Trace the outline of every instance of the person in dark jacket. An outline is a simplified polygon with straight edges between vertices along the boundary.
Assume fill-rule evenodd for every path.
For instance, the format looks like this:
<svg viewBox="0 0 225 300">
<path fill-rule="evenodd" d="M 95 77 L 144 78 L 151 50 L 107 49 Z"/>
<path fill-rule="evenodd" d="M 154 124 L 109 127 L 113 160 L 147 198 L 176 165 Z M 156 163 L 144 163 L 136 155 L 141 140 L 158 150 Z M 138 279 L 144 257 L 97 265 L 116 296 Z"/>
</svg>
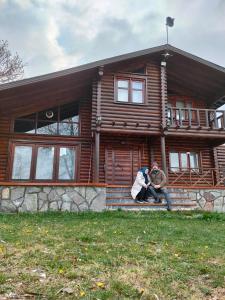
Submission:
<svg viewBox="0 0 225 300">
<path fill-rule="evenodd" d="M 169 196 L 165 187 L 167 179 L 165 173 L 161 170 L 160 170 L 157 162 L 153 162 L 151 171 L 149 177 L 150 175 L 151 184 L 149 187 L 150 190 L 155 200 L 154 203 L 161 203 L 161 201 L 158 194 L 163 194 L 166 200 L 167 204 L 167 210 L 170 211 L 171 209 L 171 201 Z M 156 198 L 155 196 L 156 194 Z"/>
</svg>

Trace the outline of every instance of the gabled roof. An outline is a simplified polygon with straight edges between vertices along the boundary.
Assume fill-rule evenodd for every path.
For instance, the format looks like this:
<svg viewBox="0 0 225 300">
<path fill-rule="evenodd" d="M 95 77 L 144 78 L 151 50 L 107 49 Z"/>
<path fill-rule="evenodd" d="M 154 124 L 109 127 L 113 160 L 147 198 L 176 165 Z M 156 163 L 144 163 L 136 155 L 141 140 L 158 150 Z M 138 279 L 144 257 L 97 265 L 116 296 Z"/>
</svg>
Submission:
<svg viewBox="0 0 225 300">
<path fill-rule="evenodd" d="M 105 59 L 64 70 L 48 74 L 0 85 L 0 110 L 2 114 L 18 115 L 25 112 L 32 111 L 33 108 L 47 109 L 47 106 L 57 102 L 58 103 L 66 102 L 91 97 L 91 89 L 93 80 L 97 77 L 99 67 L 104 66 L 104 71 L 115 72 L 120 71 L 122 65 L 128 66 L 136 64 L 137 61 L 152 61 L 159 65 L 163 58 L 163 54 L 167 51 L 171 54 L 167 62 L 167 67 L 168 89 L 170 93 L 177 92 L 181 95 L 187 95 L 194 96 L 198 99 L 202 99 L 207 102 L 209 106 L 217 107 L 225 103 L 225 68 L 167 44 L 134 52 Z"/>
<path fill-rule="evenodd" d="M 30 78 L 12 82 L 0 85 L 0 90 L 6 89 L 19 86 L 33 83 L 56 78 L 61 77 L 72 74 L 88 70 L 95 69 L 101 66 L 105 66 L 111 64 L 139 57 L 157 53 L 162 53 L 167 50 L 178 54 L 197 62 L 202 64 L 213 69 L 221 72 L 225 74 L 225 68 L 206 60 L 182 50 L 168 44 L 163 45 L 133 52 L 126 54 L 120 55 L 105 59 L 100 60 L 90 63 L 71 68 L 51 73 Z"/>
</svg>

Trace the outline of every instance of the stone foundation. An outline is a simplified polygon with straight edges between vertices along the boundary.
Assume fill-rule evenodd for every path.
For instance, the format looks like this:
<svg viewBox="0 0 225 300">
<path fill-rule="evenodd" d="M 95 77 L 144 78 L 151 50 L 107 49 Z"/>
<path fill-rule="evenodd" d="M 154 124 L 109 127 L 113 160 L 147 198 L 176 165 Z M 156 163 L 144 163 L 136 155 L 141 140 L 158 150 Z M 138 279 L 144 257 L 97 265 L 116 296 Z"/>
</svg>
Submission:
<svg viewBox="0 0 225 300">
<path fill-rule="evenodd" d="M 77 212 L 90 210 L 93 211 L 102 211 L 106 209 L 106 187 L 84 186 L 0 186 L 0 212 L 22 212 L 57 211 L 64 211 Z M 183 192 L 187 195 L 189 199 L 195 206 L 198 209 L 209 211 L 225 212 L 225 189 L 197 189 L 169 188 L 169 190 L 177 195 L 178 198 Z"/>
<path fill-rule="evenodd" d="M 101 211 L 105 209 L 106 190 L 105 187 L 80 186 L 70 186 L 72 187 L 59 186 L 10 186 L 6 187 L 0 186 L 0 212 L 27 212 L 50 211 L 64 211 L 77 212 L 89 210 L 96 211 Z"/>
<path fill-rule="evenodd" d="M 183 189 L 181 188 L 177 189 L 170 188 L 170 190 L 179 193 L 179 191 L 185 192 L 188 196 L 191 201 L 196 204 L 197 208 L 201 210 L 210 211 L 225 212 L 225 188 L 223 189 L 215 189 L 217 188 L 211 189 L 200 189 L 202 188 L 196 189 Z"/>
</svg>

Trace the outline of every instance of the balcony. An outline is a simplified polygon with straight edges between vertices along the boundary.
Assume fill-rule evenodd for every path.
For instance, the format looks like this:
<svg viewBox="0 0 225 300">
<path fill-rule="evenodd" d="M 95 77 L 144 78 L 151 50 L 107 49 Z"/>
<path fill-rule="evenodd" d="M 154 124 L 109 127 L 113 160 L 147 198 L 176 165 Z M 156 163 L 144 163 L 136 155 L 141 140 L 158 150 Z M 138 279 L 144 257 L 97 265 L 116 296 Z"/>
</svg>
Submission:
<svg viewBox="0 0 225 300">
<path fill-rule="evenodd" d="M 221 135 L 221 132 L 225 137 L 225 111 L 223 110 L 202 109 L 186 108 L 169 107 L 167 110 L 167 129 L 170 131 L 174 129 L 177 130 L 182 129 L 186 131 L 190 130 L 191 131 L 199 131 L 203 133 L 205 132 L 216 131 Z"/>
</svg>

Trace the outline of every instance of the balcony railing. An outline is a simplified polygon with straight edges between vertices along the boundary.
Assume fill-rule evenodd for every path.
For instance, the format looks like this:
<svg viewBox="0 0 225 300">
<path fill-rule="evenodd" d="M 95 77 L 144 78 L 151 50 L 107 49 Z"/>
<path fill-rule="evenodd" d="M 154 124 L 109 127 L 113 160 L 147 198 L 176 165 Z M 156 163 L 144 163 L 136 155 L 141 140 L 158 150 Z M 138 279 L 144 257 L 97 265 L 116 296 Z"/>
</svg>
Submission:
<svg viewBox="0 0 225 300">
<path fill-rule="evenodd" d="M 224 130 L 225 128 L 225 111 L 223 110 L 200 109 L 188 108 L 183 108 L 169 107 L 167 111 L 167 124 L 169 127 L 180 128 L 188 128 L 199 129 L 203 128 L 212 129 L 217 129 Z"/>
<path fill-rule="evenodd" d="M 169 185 L 172 185 L 177 186 L 175 185 L 184 186 L 217 186 L 225 186 L 225 170 L 219 170 L 215 168 L 211 168 L 205 169 L 202 168 L 190 169 L 169 168 L 168 171 L 168 177 Z"/>
</svg>

